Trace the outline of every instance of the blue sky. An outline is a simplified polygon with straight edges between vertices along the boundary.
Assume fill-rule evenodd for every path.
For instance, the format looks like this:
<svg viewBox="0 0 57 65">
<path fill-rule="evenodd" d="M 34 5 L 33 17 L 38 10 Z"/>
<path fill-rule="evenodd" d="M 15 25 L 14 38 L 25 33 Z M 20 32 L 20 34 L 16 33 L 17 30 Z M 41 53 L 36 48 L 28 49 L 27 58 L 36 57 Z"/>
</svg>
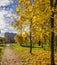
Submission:
<svg viewBox="0 0 57 65">
<path fill-rule="evenodd" d="M 8 18 L 12 15 L 14 15 L 14 13 L 13 13 L 16 7 L 17 1 L 18 0 L 0 0 L 0 28 L 1 32 L 0 36 L 3 36 L 5 32 L 16 32 L 12 26 L 11 27 L 11 22 L 13 21 L 12 17 L 11 19 Z"/>
</svg>

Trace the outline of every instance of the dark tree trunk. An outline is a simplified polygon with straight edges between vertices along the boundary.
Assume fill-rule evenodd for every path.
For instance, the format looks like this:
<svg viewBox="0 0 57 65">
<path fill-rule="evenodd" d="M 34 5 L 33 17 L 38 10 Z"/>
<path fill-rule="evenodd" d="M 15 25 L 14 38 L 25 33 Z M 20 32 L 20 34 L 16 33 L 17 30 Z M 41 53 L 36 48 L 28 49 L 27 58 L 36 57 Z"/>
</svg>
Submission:
<svg viewBox="0 0 57 65">
<path fill-rule="evenodd" d="M 30 53 L 32 53 L 32 18 L 30 18 Z M 32 7 L 32 5 L 34 1 L 35 0 L 30 0 L 31 5 Z"/>
<path fill-rule="evenodd" d="M 54 60 L 54 32 L 51 32 L 51 65 L 55 65 Z"/>
<path fill-rule="evenodd" d="M 51 65 L 55 65 L 54 60 L 54 30 L 53 32 L 54 26 L 54 11 L 52 11 L 51 20 L 51 31 L 52 29 L 51 34 Z M 55 7 L 57 6 L 53 4 L 56 4 L 52 2 L 54 2 L 54 0 L 50 0 L 51 9 L 51 11 L 53 7 Z"/>
<path fill-rule="evenodd" d="M 43 41 L 42 43 L 42 49 L 43 47 Z"/>
<path fill-rule="evenodd" d="M 38 41 L 39 47 L 41 45 L 41 41 L 39 39 L 39 43 Z"/>
<path fill-rule="evenodd" d="M 30 20 L 30 53 L 32 53 L 32 17 Z"/>
<path fill-rule="evenodd" d="M 55 45 L 57 48 L 57 34 L 55 37 Z"/>
<path fill-rule="evenodd" d="M 21 33 L 20 42 L 20 46 L 22 46 L 23 42 L 22 31 L 22 24 L 21 26 Z"/>
</svg>

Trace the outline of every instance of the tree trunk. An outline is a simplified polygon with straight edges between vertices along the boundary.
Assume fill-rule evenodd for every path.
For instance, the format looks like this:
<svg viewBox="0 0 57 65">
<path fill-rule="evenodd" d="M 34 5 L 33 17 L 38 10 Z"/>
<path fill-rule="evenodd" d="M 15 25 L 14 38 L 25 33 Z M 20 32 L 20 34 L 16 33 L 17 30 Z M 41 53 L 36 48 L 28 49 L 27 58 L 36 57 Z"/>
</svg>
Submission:
<svg viewBox="0 0 57 65">
<path fill-rule="evenodd" d="M 22 24 L 21 26 L 21 33 L 20 42 L 20 46 L 22 46 L 23 42 L 22 31 Z"/>
<path fill-rule="evenodd" d="M 38 45 L 40 46 L 41 45 L 41 41 L 39 39 Z"/>
<path fill-rule="evenodd" d="M 30 18 L 30 53 L 32 53 L 32 18 Z M 35 0 L 30 0 L 31 5 L 32 7 L 32 5 L 34 1 Z"/>
<path fill-rule="evenodd" d="M 32 17 L 30 20 L 30 53 L 32 53 Z"/>
<path fill-rule="evenodd" d="M 57 48 L 57 34 L 55 37 L 55 44 Z"/>
<path fill-rule="evenodd" d="M 54 26 L 54 12 L 52 10 L 51 21 L 51 31 L 52 29 L 51 34 L 51 65 L 55 65 L 54 60 L 54 30 L 53 32 Z M 54 3 L 54 0 L 50 0 L 51 9 L 51 11 L 54 6 L 53 1 Z"/>
<path fill-rule="evenodd" d="M 43 47 L 43 42 L 41 42 L 42 44 L 42 49 Z"/>
</svg>

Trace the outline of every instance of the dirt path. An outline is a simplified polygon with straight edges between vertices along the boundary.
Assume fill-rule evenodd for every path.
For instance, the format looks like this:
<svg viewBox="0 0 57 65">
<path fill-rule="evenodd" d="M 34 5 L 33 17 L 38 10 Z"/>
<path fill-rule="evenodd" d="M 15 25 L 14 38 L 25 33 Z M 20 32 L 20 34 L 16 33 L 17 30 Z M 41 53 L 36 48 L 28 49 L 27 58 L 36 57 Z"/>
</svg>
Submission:
<svg viewBox="0 0 57 65">
<path fill-rule="evenodd" d="M 9 44 L 8 43 L 5 49 L 5 52 L 3 57 L 1 65 L 22 65 L 22 64 L 19 59 L 17 59 L 15 54 L 14 53 L 12 49 L 11 49 Z"/>
</svg>

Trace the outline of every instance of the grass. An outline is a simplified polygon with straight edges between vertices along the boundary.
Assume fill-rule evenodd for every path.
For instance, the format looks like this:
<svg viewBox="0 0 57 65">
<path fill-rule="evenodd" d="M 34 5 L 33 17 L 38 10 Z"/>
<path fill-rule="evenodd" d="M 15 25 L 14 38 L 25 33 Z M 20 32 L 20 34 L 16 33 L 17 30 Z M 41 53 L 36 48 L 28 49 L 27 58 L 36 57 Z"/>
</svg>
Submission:
<svg viewBox="0 0 57 65">
<path fill-rule="evenodd" d="M 33 48 L 32 54 L 29 53 L 29 47 L 22 47 L 18 44 L 15 44 L 11 45 L 11 47 L 14 51 L 17 57 L 20 58 L 23 63 L 23 65 L 50 65 L 50 50 L 44 50 L 44 49 L 40 47 L 36 48 Z M 55 52 L 55 64 L 57 65 L 57 52 Z"/>
</svg>

